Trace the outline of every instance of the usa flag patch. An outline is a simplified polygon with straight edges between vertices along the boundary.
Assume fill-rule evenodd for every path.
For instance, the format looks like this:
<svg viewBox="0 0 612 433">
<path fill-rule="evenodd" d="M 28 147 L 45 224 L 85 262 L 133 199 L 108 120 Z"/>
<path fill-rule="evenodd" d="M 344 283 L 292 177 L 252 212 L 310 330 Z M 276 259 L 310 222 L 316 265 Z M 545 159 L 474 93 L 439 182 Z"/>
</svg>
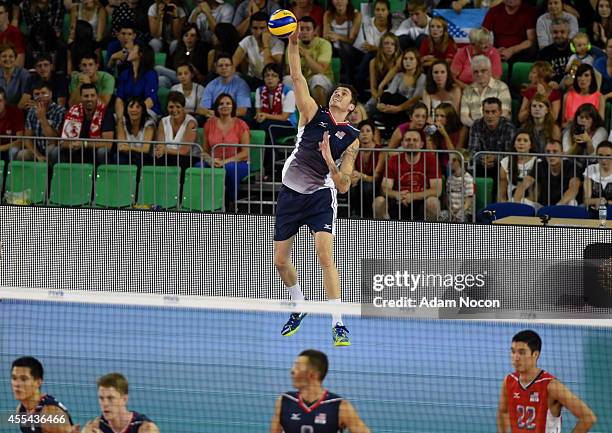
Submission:
<svg viewBox="0 0 612 433">
<path fill-rule="evenodd" d="M 315 417 L 314 422 L 316 424 L 326 424 L 326 414 L 324 413 L 320 413 Z"/>
<path fill-rule="evenodd" d="M 342 139 L 346 134 L 345 132 L 341 131 L 337 131 L 335 135 L 338 139 Z"/>
</svg>

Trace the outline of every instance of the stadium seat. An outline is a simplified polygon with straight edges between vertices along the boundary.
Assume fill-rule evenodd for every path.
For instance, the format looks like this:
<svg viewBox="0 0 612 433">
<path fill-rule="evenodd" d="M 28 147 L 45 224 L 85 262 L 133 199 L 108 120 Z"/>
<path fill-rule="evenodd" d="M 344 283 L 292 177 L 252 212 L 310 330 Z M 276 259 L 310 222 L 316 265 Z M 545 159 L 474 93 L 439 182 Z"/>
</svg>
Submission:
<svg viewBox="0 0 612 433">
<path fill-rule="evenodd" d="M 181 206 L 181 210 L 190 211 L 214 211 L 222 209 L 224 200 L 225 176 L 225 169 L 221 168 L 190 168 L 186 170 L 183 188 L 183 194 Z M 214 186 L 214 195 L 212 192 Z"/>
<path fill-rule="evenodd" d="M 335 83 L 339 83 L 340 81 L 340 76 L 341 62 L 340 58 L 332 58 L 332 62 L 331 64 Z"/>
<path fill-rule="evenodd" d="M 5 198 L 11 193 L 21 193 L 28 190 L 30 191 L 27 195 L 27 203 L 40 204 L 45 202 L 46 196 L 46 189 L 48 173 L 47 168 L 47 163 L 43 162 L 21 161 L 10 161 L 7 174 Z"/>
<path fill-rule="evenodd" d="M 163 113 L 167 113 L 168 96 L 170 92 L 170 89 L 163 87 L 159 87 L 158 90 L 157 94 L 161 109 Z"/>
<path fill-rule="evenodd" d="M 526 204 L 520 203 L 507 202 L 498 203 L 492 204 L 486 207 L 483 212 L 488 210 L 491 211 L 495 211 L 495 219 L 498 220 L 505 217 L 514 216 L 535 216 L 535 209 L 531 206 Z"/>
<path fill-rule="evenodd" d="M 403 13 L 405 10 L 406 4 L 406 0 L 390 0 L 390 10 L 391 14 L 396 13 Z"/>
<path fill-rule="evenodd" d="M 0 195 L 3 189 L 4 175 L 4 168 L 5 164 L 4 160 L 1 160 L 0 158 Z"/>
<path fill-rule="evenodd" d="M 537 213 L 537 216 L 548 215 L 555 218 L 565 218 L 586 219 L 590 218 L 588 212 L 585 207 L 580 206 L 560 205 L 553 205 L 551 206 L 542 207 Z"/>
<path fill-rule="evenodd" d="M 141 205 L 153 205 L 158 206 L 164 209 L 171 209 L 178 208 L 179 203 L 180 185 L 180 167 L 176 166 L 143 166 L 141 172 L 140 181 L 138 191 L 138 199 L 137 203 Z"/>
<path fill-rule="evenodd" d="M 135 202 L 135 198 L 137 181 L 137 165 L 100 165 L 97 170 L 95 189 L 95 207 L 102 207 L 123 208 L 131 206 Z"/>
<path fill-rule="evenodd" d="M 71 19 L 71 15 L 69 12 L 64 14 L 63 20 L 62 33 L 62 38 L 64 41 L 68 41 L 70 35 Z"/>
<path fill-rule="evenodd" d="M 501 81 L 507 82 L 508 80 L 508 70 L 509 66 L 507 62 L 503 62 L 502 65 L 502 70 Z"/>
<path fill-rule="evenodd" d="M 53 174 L 50 193 L 49 202 L 54 205 L 65 206 L 80 206 L 89 205 L 91 201 L 92 185 L 94 166 L 90 164 L 62 163 L 56 163 L 53 168 Z"/>
<path fill-rule="evenodd" d="M 493 188 L 494 182 L 492 178 L 481 177 L 477 177 L 474 179 L 475 189 L 475 193 L 476 213 L 481 212 L 485 207 L 493 202 Z"/>
<path fill-rule="evenodd" d="M 610 130 L 612 123 L 612 103 L 606 103 L 605 116 L 605 125 L 606 129 Z"/>
<path fill-rule="evenodd" d="M 242 179 L 244 180 L 251 176 L 257 172 L 261 171 L 262 155 L 264 151 L 264 147 L 251 147 L 249 150 L 249 154 L 250 174 Z M 264 145 L 265 143 L 265 130 L 251 130 L 251 144 Z"/>
<path fill-rule="evenodd" d="M 155 65 L 164 66 L 165 66 L 166 62 L 167 54 L 163 52 L 157 52 L 159 53 L 155 53 Z"/>
<path fill-rule="evenodd" d="M 521 85 L 525 84 L 529 84 L 529 73 L 533 64 L 529 62 L 515 62 L 512 68 L 511 79 L 511 86 L 519 90 L 521 89 Z"/>
</svg>

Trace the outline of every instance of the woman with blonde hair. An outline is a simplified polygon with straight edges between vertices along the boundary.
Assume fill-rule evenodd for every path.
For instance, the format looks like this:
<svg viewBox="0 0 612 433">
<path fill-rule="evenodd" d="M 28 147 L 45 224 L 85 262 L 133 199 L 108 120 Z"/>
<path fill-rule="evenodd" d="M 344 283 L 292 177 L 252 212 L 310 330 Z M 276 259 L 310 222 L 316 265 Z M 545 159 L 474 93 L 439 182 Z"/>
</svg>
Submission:
<svg viewBox="0 0 612 433">
<path fill-rule="evenodd" d="M 462 89 L 473 83 L 473 78 L 471 64 L 472 58 L 479 55 L 485 55 L 491 62 L 491 66 L 492 76 L 497 79 L 500 79 L 502 74 L 502 64 L 501 57 L 497 49 L 493 45 L 493 34 L 485 28 L 479 28 L 470 30 L 469 38 L 470 44 L 459 49 L 453 59 L 451 65 L 451 70 L 453 77 L 457 83 Z"/>
<path fill-rule="evenodd" d="M 457 52 L 457 47 L 454 41 L 450 36 L 448 30 L 448 24 L 446 20 L 441 17 L 433 17 L 429 24 L 429 36 L 423 39 L 419 47 L 422 62 L 425 69 L 437 60 L 443 60 L 450 63 Z"/>
<path fill-rule="evenodd" d="M 550 114 L 556 123 L 561 109 L 561 102 L 562 96 L 559 90 L 553 88 L 549 85 L 554 75 L 554 71 L 552 66 L 549 62 L 543 61 L 536 61 L 533 65 L 530 71 L 529 76 L 530 85 L 522 92 L 523 97 L 517 120 L 521 123 L 525 122 L 529 116 L 531 101 L 536 95 L 542 95 L 547 98 L 550 103 Z"/>
<path fill-rule="evenodd" d="M 397 64 L 402 56 L 398 37 L 392 33 L 388 32 L 381 37 L 376 55 L 369 63 L 369 74 L 371 97 L 369 105 L 373 105 L 381 96 L 384 90 L 391 80 L 396 71 Z"/>
</svg>

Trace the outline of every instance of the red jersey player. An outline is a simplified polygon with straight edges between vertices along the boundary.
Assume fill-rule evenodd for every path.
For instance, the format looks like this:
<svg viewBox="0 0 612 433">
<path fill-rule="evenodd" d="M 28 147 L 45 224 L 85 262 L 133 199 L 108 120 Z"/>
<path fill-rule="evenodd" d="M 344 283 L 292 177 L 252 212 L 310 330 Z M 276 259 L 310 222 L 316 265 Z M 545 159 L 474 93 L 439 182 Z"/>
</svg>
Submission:
<svg viewBox="0 0 612 433">
<path fill-rule="evenodd" d="M 497 416 L 497 433 L 561 433 L 561 410 L 564 406 L 579 420 L 572 431 L 572 433 L 586 433 L 596 421 L 596 416 L 589 407 L 551 374 L 537 367 L 537 362 L 541 352 L 542 340 L 536 332 L 529 330 L 525 330 L 518 333 L 513 337 L 511 346 L 512 362 L 515 372 L 506 376 L 502 383 L 501 392 Z"/>
</svg>

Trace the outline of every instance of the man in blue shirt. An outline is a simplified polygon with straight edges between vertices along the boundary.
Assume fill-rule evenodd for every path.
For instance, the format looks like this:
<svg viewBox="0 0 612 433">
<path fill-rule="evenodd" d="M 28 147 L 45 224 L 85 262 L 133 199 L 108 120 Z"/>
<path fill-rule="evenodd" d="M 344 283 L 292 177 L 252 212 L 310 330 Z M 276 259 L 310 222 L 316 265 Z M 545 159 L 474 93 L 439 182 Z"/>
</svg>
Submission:
<svg viewBox="0 0 612 433">
<path fill-rule="evenodd" d="M 227 53 L 220 53 L 217 57 L 215 64 L 218 77 L 213 80 L 205 87 L 203 95 L 196 113 L 209 117 L 215 116 L 212 109 L 213 103 L 220 94 L 225 93 L 229 94 L 236 102 L 237 107 L 236 116 L 241 117 L 245 116 L 252 105 L 250 88 L 246 82 L 236 74 L 231 55 Z"/>
</svg>

